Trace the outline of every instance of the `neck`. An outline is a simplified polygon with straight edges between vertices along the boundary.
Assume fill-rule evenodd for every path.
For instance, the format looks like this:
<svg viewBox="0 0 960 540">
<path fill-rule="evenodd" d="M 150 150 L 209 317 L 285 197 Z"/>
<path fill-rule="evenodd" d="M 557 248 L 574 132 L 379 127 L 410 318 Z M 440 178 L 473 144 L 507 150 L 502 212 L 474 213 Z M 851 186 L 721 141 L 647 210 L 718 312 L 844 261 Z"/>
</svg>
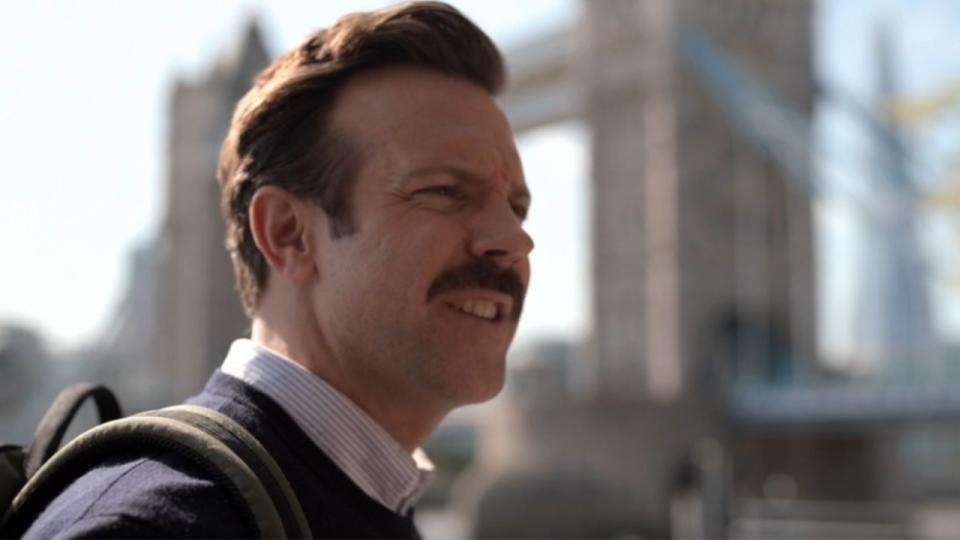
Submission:
<svg viewBox="0 0 960 540">
<path fill-rule="evenodd" d="M 346 373 L 341 362 L 336 362 L 330 350 L 318 335 L 295 339 L 296 333 L 282 331 L 259 314 L 252 321 L 251 340 L 259 345 L 277 353 L 295 362 L 323 380 L 349 399 L 389 433 L 400 446 L 411 453 L 431 434 L 451 409 L 426 405 L 434 400 L 422 397 L 371 391 L 372 388 L 390 387 L 376 384 L 369 380 L 369 375 L 361 380 Z"/>
</svg>

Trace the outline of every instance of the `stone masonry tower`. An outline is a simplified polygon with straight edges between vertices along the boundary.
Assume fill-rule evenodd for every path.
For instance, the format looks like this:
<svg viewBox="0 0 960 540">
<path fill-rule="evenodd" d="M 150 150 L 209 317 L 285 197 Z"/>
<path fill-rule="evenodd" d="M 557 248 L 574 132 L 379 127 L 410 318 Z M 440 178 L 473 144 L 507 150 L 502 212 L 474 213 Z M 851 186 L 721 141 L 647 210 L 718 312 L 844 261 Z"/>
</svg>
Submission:
<svg viewBox="0 0 960 540">
<path fill-rule="evenodd" d="M 576 29 L 534 42 L 509 57 L 514 73 L 504 106 L 517 130 L 576 117 L 590 132 L 595 330 L 589 354 L 572 363 L 575 376 L 572 393 L 536 400 L 515 391 L 491 437 L 486 456 L 498 455 L 478 468 L 491 487 L 474 498 L 474 533 L 488 537 L 546 536 L 613 537 L 627 533 L 656 538 L 669 536 L 671 498 L 688 477 L 690 461 L 728 445 L 736 436 L 721 402 L 727 374 L 743 372 L 744 362 L 765 377 L 779 373 L 774 364 L 788 364 L 790 376 L 801 376 L 815 359 L 813 260 L 810 194 L 788 178 L 757 142 L 740 133 L 730 113 L 714 101 L 709 85 L 679 46 L 686 34 L 704 36 L 795 109 L 809 115 L 813 100 L 810 36 L 811 2 L 774 0 L 607 0 L 581 2 L 582 13 Z M 705 537 L 720 535 L 723 518 L 704 516 Z M 801 156 L 794 170 L 810 170 L 807 156 Z M 575 44 L 561 50 L 565 35 Z"/>
<path fill-rule="evenodd" d="M 596 336 L 593 381 L 595 395 L 645 402 L 668 403 L 702 393 L 697 381 L 732 368 L 716 364 L 733 364 L 743 333 L 759 334 L 769 356 L 780 350 L 798 365 L 815 357 L 812 229 L 809 193 L 790 181 L 763 151 L 738 133 L 678 49 L 682 34 L 692 32 L 704 34 L 791 105 L 810 113 L 813 99 L 810 35 L 811 3 L 768 0 L 709 1 L 705 0 L 616 0 L 584 4 L 580 74 L 584 89 L 584 118 L 593 133 L 592 159 Z"/>
<path fill-rule="evenodd" d="M 226 134 L 234 106 L 249 87 L 257 73 L 268 64 L 269 58 L 259 28 L 251 21 L 244 33 L 242 42 L 233 55 L 222 59 L 210 75 L 198 82 L 179 82 L 175 88 L 172 103 L 169 152 L 168 210 L 158 248 L 161 264 L 158 326 L 159 346 L 156 362 L 166 368 L 172 391 L 171 399 L 179 400 L 199 390 L 211 371 L 222 361 L 231 340 L 241 335 L 247 323 L 234 288 L 233 272 L 224 247 L 224 229 L 219 209 L 219 190 L 215 175 L 220 146 Z"/>
</svg>

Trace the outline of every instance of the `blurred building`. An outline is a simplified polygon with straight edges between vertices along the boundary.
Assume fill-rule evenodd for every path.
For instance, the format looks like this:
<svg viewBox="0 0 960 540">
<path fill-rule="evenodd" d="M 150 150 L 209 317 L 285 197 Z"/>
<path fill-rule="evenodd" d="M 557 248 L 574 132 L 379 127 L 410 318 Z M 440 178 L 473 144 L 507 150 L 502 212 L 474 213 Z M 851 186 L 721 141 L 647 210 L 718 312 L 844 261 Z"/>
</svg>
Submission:
<svg viewBox="0 0 960 540">
<path fill-rule="evenodd" d="M 215 177 L 220 147 L 226 135 L 236 103 L 249 89 L 256 74 L 268 65 L 270 58 L 257 25 L 251 20 L 244 32 L 240 45 L 217 64 L 209 75 L 196 82 L 180 81 L 174 90 L 171 108 L 169 155 L 168 211 L 160 241 L 164 255 L 160 285 L 160 309 L 156 364 L 167 367 L 175 399 L 181 399 L 198 391 L 214 369 L 220 365 L 232 340 L 244 333 L 248 323 L 235 290 L 231 263 L 224 247 L 224 227 L 219 208 L 219 188 Z"/>
<path fill-rule="evenodd" d="M 2 429 L 0 443 L 21 444 L 29 443 L 48 405 L 55 395 L 61 380 L 52 356 L 40 335 L 30 328 L 19 325 L 0 323 L 0 425 Z"/>
<path fill-rule="evenodd" d="M 877 116 L 880 126 L 875 131 L 872 192 L 875 208 L 880 209 L 867 220 L 868 239 L 865 266 L 865 286 L 862 291 L 860 336 L 866 359 L 871 368 L 889 377 L 897 377 L 918 366 L 904 365 L 903 357 L 936 358 L 929 299 L 927 291 L 927 273 L 921 256 L 917 236 L 917 206 L 922 187 L 913 179 L 903 136 L 888 112 Z M 893 46 L 889 26 L 881 26 L 876 33 L 877 111 L 888 111 L 888 105 L 899 93 L 896 77 Z"/>
<path fill-rule="evenodd" d="M 220 146 L 225 138 L 235 104 L 250 86 L 256 74 L 270 62 L 259 26 L 250 20 L 237 47 L 218 62 L 209 73 L 195 81 L 179 80 L 172 90 L 168 147 L 167 209 L 159 237 L 133 254 L 130 286 L 107 333 L 100 340 L 101 355 L 113 359 L 116 367 L 126 373 L 119 387 L 134 409 L 178 401 L 198 392 L 212 371 L 222 362 L 231 341 L 246 331 L 248 323 L 236 292 L 231 264 L 224 246 L 224 228 L 219 208 L 219 189 L 215 175 Z"/>
<path fill-rule="evenodd" d="M 762 378 L 815 369 L 813 258 L 810 195 L 792 183 L 764 149 L 736 130 L 703 81 L 684 58 L 679 45 L 685 34 L 705 35 L 745 63 L 757 76 L 809 115 L 812 108 L 810 2 L 724 2 L 623 1 L 585 2 L 579 26 L 515 51 L 514 86 L 503 103 L 521 129 L 568 118 L 580 119 L 592 131 L 591 161 L 595 334 L 578 370 L 577 392 L 546 407 L 529 407 L 528 431 L 515 433 L 525 447 L 543 450 L 533 461 L 539 463 L 543 488 L 566 476 L 582 488 L 580 494 L 553 501 L 549 494 L 567 491 L 544 488 L 543 506 L 562 505 L 557 515 L 542 524 L 552 534 L 598 536 L 634 533 L 662 536 L 668 533 L 669 504 L 675 478 L 700 440 L 727 438 L 727 419 L 717 407 L 718 394 L 731 373 L 754 370 Z M 530 519 L 479 516 L 481 535 L 512 536 L 511 525 L 532 533 Z M 527 104 L 542 102 L 539 119 Z M 603 511 L 584 514 L 587 506 Z M 735 366 L 745 360 L 757 366 Z"/>
</svg>

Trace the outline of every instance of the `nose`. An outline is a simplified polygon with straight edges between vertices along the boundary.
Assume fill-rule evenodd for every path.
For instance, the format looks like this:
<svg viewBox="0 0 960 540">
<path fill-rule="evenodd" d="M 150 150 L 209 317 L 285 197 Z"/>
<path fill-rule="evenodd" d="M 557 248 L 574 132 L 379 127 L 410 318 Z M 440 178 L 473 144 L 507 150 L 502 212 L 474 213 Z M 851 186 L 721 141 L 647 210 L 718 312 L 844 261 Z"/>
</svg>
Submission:
<svg viewBox="0 0 960 540">
<path fill-rule="evenodd" d="M 494 208 L 486 208 L 475 221 L 472 227 L 472 234 L 470 242 L 470 251 L 473 256 L 490 260 L 503 268 L 507 268 L 526 258 L 534 247 L 534 242 L 528 233 L 523 229 L 521 218 L 516 215 L 508 203 L 500 203 Z"/>
</svg>

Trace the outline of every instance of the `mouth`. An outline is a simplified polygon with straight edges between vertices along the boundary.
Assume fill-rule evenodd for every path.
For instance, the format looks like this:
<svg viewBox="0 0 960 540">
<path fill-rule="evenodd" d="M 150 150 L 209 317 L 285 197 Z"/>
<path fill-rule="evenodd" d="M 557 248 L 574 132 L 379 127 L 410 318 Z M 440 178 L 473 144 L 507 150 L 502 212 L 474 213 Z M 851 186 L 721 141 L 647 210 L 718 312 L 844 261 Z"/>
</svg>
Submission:
<svg viewBox="0 0 960 540">
<path fill-rule="evenodd" d="M 477 298 L 469 298 L 461 301 L 447 302 L 446 305 L 455 311 L 477 319 L 493 323 L 499 322 L 505 319 L 508 313 L 509 306 L 504 302 L 501 302 Z"/>
</svg>

